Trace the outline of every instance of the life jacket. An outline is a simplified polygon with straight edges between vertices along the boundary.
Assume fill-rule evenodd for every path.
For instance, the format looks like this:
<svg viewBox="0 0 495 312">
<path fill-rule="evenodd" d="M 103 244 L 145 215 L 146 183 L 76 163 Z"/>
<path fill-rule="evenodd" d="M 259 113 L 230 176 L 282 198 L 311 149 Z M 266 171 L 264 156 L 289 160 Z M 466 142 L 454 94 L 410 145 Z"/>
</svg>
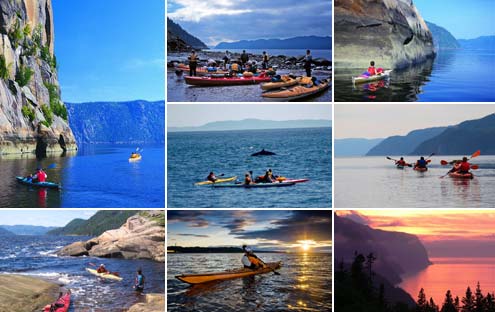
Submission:
<svg viewBox="0 0 495 312">
<path fill-rule="evenodd" d="M 426 168 L 427 162 L 427 161 L 423 159 L 422 161 L 421 159 L 417 161 L 416 166 L 417 167 L 422 168 Z"/>
<path fill-rule="evenodd" d="M 253 73 L 251 72 L 246 71 L 244 72 L 243 73 L 243 77 L 253 77 Z"/>
<path fill-rule="evenodd" d="M 259 259 L 254 256 L 250 255 L 248 255 L 248 259 L 249 259 L 251 263 L 258 267 L 263 267 L 263 262 Z"/>
<path fill-rule="evenodd" d="M 468 172 L 470 169 L 470 165 L 467 161 L 465 162 L 461 162 L 459 167 L 459 171 L 464 172 Z"/>
<path fill-rule="evenodd" d="M 268 54 L 265 54 L 263 57 L 263 61 L 266 62 L 268 62 L 269 58 Z"/>
<path fill-rule="evenodd" d="M 238 72 L 240 69 L 239 70 L 239 65 L 237 63 L 233 63 L 231 66 L 231 70 Z"/>
<path fill-rule="evenodd" d="M 245 177 L 245 184 L 250 184 L 252 181 L 250 177 L 248 176 L 249 177 Z"/>
<path fill-rule="evenodd" d="M 194 62 L 195 63 L 197 62 L 197 58 L 198 58 L 196 54 L 191 54 L 189 57 L 190 62 Z"/>
<path fill-rule="evenodd" d="M 376 70 L 374 66 L 370 66 L 367 71 L 370 75 L 376 75 Z"/>
<path fill-rule="evenodd" d="M 37 171 L 37 178 L 38 182 L 45 182 L 47 178 L 47 174 L 43 171 L 39 171 L 38 173 Z"/>
<path fill-rule="evenodd" d="M 404 166 L 406 165 L 406 162 L 403 160 L 399 160 L 398 162 L 397 160 L 397 165 Z"/>
</svg>

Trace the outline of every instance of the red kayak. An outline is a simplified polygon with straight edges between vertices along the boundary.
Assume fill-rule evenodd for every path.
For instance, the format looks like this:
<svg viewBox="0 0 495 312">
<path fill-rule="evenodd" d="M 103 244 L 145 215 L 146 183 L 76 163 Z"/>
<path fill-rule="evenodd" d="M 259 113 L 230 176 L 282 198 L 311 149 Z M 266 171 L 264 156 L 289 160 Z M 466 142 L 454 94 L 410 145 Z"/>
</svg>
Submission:
<svg viewBox="0 0 495 312">
<path fill-rule="evenodd" d="M 471 173 L 464 173 L 453 172 L 449 173 L 449 176 L 453 178 L 466 179 L 473 179 L 474 177 L 475 176 Z"/>
<path fill-rule="evenodd" d="M 190 85 L 199 86 L 220 86 L 243 85 L 258 84 L 263 82 L 267 82 L 271 81 L 271 77 L 267 76 L 263 73 L 258 76 L 248 77 L 223 77 L 219 78 L 215 77 L 199 77 L 185 76 L 184 78 L 186 83 Z"/>
<path fill-rule="evenodd" d="M 428 168 L 424 167 L 426 168 L 414 167 L 414 170 L 420 172 L 424 172 L 428 170 Z"/>
<path fill-rule="evenodd" d="M 68 291 L 53 303 L 50 305 L 46 305 L 43 311 L 46 312 L 54 311 L 55 312 L 67 312 L 69 308 L 70 305 L 71 293 L 69 289 Z M 53 306 L 53 311 L 52 309 Z"/>
</svg>

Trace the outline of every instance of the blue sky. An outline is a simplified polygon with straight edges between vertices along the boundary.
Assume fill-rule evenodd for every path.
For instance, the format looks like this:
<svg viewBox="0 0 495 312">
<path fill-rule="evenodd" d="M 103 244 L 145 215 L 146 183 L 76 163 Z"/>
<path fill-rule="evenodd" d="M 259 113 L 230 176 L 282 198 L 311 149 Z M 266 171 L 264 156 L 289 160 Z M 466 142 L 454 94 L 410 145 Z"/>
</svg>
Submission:
<svg viewBox="0 0 495 312">
<path fill-rule="evenodd" d="M 472 39 L 482 36 L 495 35 L 495 0 L 490 0 L 414 0 L 414 3 L 418 9 L 422 17 L 426 20 L 445 28 L 454 35 L 455 39 Z"/>
<path fill-rule="evenodd" d="M 169 0 L 167 10 L 169 17 L 193 35 L 197 37 L 208 45 L 215 45 L 221 42 L 266 38 L 286 38 L 298 36 L 316 35 L 321 36 L 332 36 L 332 0 L 313 0 L 309 1 L 289 0 L 268 1 L 264 0 Z"/>
<path fill-rule="evenodd" d="M 144 100 L 162 100 L 164 96 L 164 1 L 159 0 L 149 1 L 113 0 L 53 0 L 55 39 L 55 51 L 59 68 L 59 80 L 61 85 L 62 99 L 69 102 Z"/>
<path fill-rule="evenodd" d="M 239 247 L 246 244 L 256 248 L 284 251 L 300 251 L 302 244 L 307 244 L 314 250 L 327 251 L 331 250 L 332 220 L 332 212 L 328 210 L 313 211 L 309 210 L 290 211 L 278 210 L 251 211 L 247 210 L 224 210 L 220 211 L 204 210 L 185 210 L 179 211 L 170 209 L 167 214 L 168 246 L 175 245 L 189 247 L 196 246 L 207 247 L 230 246 Z"/>
<path fill-rule="evenodd" d="M 76 218 L 88 219 L 98 211 L 96 210 L 67 210 L 63 209 L 49 210 L 39 210 L 41 209 L 33 210 L 12 210 L 2 209 L 0 212 L 0 225 L 24 225 L 47 226 L 63 227 L 69 222 Z"/>
</svg>

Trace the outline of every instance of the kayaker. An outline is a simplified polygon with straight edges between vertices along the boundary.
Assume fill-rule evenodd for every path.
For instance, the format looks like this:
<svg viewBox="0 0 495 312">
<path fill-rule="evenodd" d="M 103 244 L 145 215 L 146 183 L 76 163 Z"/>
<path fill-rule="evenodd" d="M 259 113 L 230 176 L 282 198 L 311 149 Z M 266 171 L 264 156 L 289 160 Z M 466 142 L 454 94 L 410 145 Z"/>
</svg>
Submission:
<svg viewBox="0 0 495 312">
<path fill-rule="evenodd" d="M 250 70 L 248 70 L 254 74 L 258 73 L 257 72 L 257 65 L 256 61 L 253 60 L 251 63 L 250 68 Z"/>
<path fill-rule="evenodd" d="M 224 62 L 224 68 L 227 69 L 227 64 L 229 63 L 230 59 L 230 54 L 228 50 L 227 49 L 223 58 Z"/>
<path fill-rule="evenodd" d="M 97 272 L 98 273 L 104 273 L 108 274 L 111 272 L 107 270 L 104 264 L 102 264 L 98 267 Z"/>
<path fill-rule="evenodd" d="M 244 49 L 240 57 L 242 67 L 243 67 L 248 63 L 249 59 L 249 57 L 245 50 Z"/>
<path fill-rule="evenodd" d="M 269 68 L 268 62 L 269 60 L 269 55 L 265 52 L 267 51 L 263 51 L 263 55 L 262 53 L 263 58 L 262 65 L 262 69 L 266 70 L 267 69 Z"/>
<path fill-rule="evenodd" d="M 41 167 L 38 167 L 35 173 L 29 176 L 28 179 L 29 179 L 33 182 L 46 182 L 47 176 L 47 175 L 43 170 Z"/>
<path fill-rule="evenodd" d="M 196 76 L 197 60 L 198 58 L 194 49 L 191 53 L 188 57 L 189 61 L 189 76 Z"/>
<path fill-rule="evenodd" d="M 456 168 L 456 171 L 454 172 L 457 172 L 461 174 L 466 174 L 470 173 L 469 170 L 471 169 L 471 165 L 468 161 L 468 159 L 467 157 L 463 157 L 462 161 L 458 164 L 454 165 L 454 168 Z"/>
<path fill-rule="evenodd" d="M 248 268 L 254 270 L 263 267 L 263 263 L 254 253 L 250 248 L 243 244 L 242 248 L 244 252 L 244 254 L 241 261 L 243 263 L 244 267 L 244 268 Z"/>
<path fill-rule="evenodd" d="M 306 51 L 306 55 L 304 59 L 304 69 L 305 67 L 307 77 L 311 77 L 311 66 L 313 62 L 311 54 L 311 52 L 309 49 Z"/>
<path fill-rule="evenodd" d="M 133 287 L 137 292 L 143 292 L 144 289 L 145 279 L 144 275 L 142 274 L 142 270 L 138 268 L 137 273 L 135 280 L 135 283 Z"/>
<path fill-rule="evenodd" d="M 405 158 L 401 157 L 400 160 L 399 160 L 394 163 L 398 166 L 407 166 L 407 164 L 404 159 Z"/>
<path fill-rule="evenodd" d="M 233 63 L 231 66 L 231 73 L 241 73 L 242 71 L 242 69 L 240 65 L 236 63 Z"/>
<path fill-rule="evenodd" d="M 251 177 L 249 173 L 246 173 L 245 176 L 244 184 L 246 185 L 253 184 L 252 178 Z"/>
<path fill-rule="evenodd" d="M 383 73 L 383 68 L 380 68 L 376 69 L 375 67 L 375 63 L 374 61 L 370 61 L 370 65 L 367 70 L 367 71 L 362 74 L 361 76 L 363 76 L 368 77 L 378 75 Z"/>
<path fill-rule="evenodd" d="M 206 179 L 208 181 L 210 181 L 214 183 L 217 179 L 218 179 L 214 173 L 215 172 L 210 172 Z"/>
<path fill-rule="evenodd" d="M 130 158 L 136 158 L 140 155 L 136 152 L 132 152 L 130 156 Z"/>
<path fill-rule="evenodd" d="M 419 160 L 418 159 L 415 165 L 415 168 L 427 168 L 427 162 L 422 155 Z"/>
</svg>

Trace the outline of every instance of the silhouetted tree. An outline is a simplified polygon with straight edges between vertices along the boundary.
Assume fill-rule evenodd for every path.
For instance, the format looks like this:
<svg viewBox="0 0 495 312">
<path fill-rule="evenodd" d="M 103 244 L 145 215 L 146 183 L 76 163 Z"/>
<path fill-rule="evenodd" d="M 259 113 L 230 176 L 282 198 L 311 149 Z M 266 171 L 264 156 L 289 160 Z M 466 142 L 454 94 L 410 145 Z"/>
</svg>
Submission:
<svg viewBox="0 0 495 312">
<path fill-rule="evenodd" d="M 464 312 L 474 312 L 474 297 L 471 290 L 469 286 L 468 286 L 466 290 L 465 297 L 462 298 L 463 307 L 462 307 L 461 311 Z"/>
<path fill-rule="evenodd" d="M 431 312 L 439 312 L 439 308 L 435 303 L 432 297 L 431 296 L 429 302 L 428 307 L 428 311 Z"/>
<path fill-rule="evenodd" d="M 479 281 L 478 281 L 475 293 L 474 306 L 474 311 L 479 312 L 484 312 L 485 308 L 485 299 L 483 295 L 481 290 Z"/>
<path fill-rule="evenodd" d="M 374 272 L 373 274 L 372 268 L 373 264 L 376 259 L 376 258 L 373 253 L 369 253 L 369 254 L 367 257 L 366 266 L 368 273 L 368 282 L 370 287 L 372 287 L 373 283 L 373 278 Z"/>
<path fill-rule="evenodd" d="M 419 292 L 418 297 L 416 304 L 416 311 L 419 312 L 428 312 L 428 304 L 425 293 L 423 288 L 421 288 Z"/>
<path fill-rule="evenodd" d="M 384 285 L 385 284 L 381 283 L 379 289 L 379 293 L 378 298 L 379 306 L 383 308 L 384 307 L 386 306 L 385 297 L 384 298 L 385 290 Z"/>
<path fill-rule="evenodd" d="M 460 311 L 460 300 L 458 296 L 456 296 L 454 300 L 454 305 L 456 309 L 456 311 Z"/>
<path fill-rule="evenodd" d="M 443 304 L 441 310 L 441 312 L 458 312 L 454 304 L 454 302 L 452 298 L 452 295 L 450 290 L 448 290 Z"/>
<path fill-rule="evenodd" d="M 351 278 L 355 287 L 358 289 L 360 289 L 365 292 L 368 292 L 367 289 L 366 277 L 363 271 L 363 265 L 365 262 L 365 257 L 361 254 L 357 254 L 351 266 Z"/>
<path fill-rule="evenodd" d="M 489 292 L 485 298 L 484 309 L 485 307 L 484 312 L 490 312 L 495 311 L 495 297 L 493 293 L 491 295 Z"/>
</svg>

